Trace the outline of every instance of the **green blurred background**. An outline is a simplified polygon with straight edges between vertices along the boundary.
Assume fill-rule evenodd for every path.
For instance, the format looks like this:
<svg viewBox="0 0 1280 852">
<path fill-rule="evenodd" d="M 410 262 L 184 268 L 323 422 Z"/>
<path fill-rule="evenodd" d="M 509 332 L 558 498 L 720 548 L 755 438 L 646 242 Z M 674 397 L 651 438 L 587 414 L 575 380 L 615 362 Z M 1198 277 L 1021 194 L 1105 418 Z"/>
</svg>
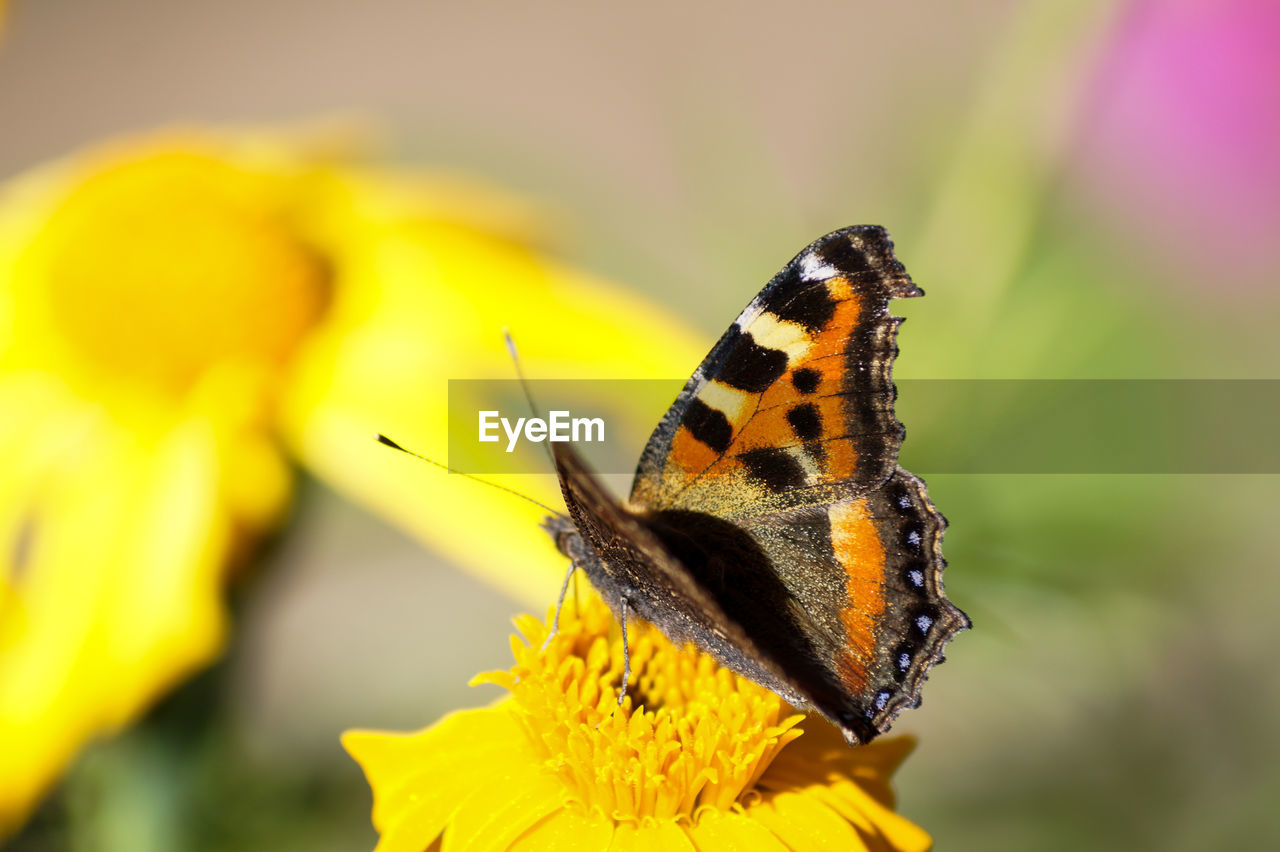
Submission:
<svg viewBox="0 0 1280 852">
<path fill-rule="evenodd" d="M 565 258 L 651 295 L 714 338 L 771 274 L 812 238 L 847 223 L 883 223 L 928 298 L 894 306 L 906 316 L 897 375 L 912 378 L 1276 378 L 1280 203 L 1280 15 L 1274 2 L 814 3 L 619 4 L 293 0 L 170 3 L 159 0 L 17 0 L 0 41 L 0 176 L 115 134 L 177 121 L 261 123 L 349 114 L 378 122 L 400 161 L 479 175 L 545 203 Z M 934 834 L 939 850 L 1280 848 L 1280 680 L 1274 658 L 1280 588 L 1273 536 L 1280 481 L 1267 475 L 931 475 L 918 468 L 950 522 L 948 592 L 975 620 L 931 677 L 924 706 L 898 722 L 922 741 L 898 777 L 902 812 Z M 162 702 L 140 727 L 87 752 L 10 849 L 360 849 L 374 845 L 366 783 L 337 740 L 348 726 L 413 729 L 497 694 L 464 686 L 475 671 L 507 666 L 509 619 L 522 607 L 431 556 L 386 524 L 307 482 L 294 518 L 235 595 L 236 633 L 227 659 Z M 904 465 L 939 449 L 912 446 L 911 434 L 963 438 L 1000 421 L 996 410 L 984 421 L 908 426 Z"/>
</svg>

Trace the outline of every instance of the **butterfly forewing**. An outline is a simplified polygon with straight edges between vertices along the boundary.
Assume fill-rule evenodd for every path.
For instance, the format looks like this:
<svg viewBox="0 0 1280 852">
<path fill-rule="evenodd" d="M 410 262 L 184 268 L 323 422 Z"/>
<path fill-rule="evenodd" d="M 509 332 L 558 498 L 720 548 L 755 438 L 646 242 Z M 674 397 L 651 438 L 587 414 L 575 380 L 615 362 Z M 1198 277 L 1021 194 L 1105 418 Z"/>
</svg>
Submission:
<svg viewBox="0 0 1280 852">
<path fill-rule="evenodd" d="M 894 469 L 903 431 L 893 414 L 894 390 L 889 372 L 898 320 L 887 315 L 890 298 L 921 295 L 893 254 L 892 245 L 883 228 L 863 226 L 836 231 L 810 245 L 785 267 L 746 308 L 702 362 L 652 436 L 641 458 L 631 496 L 634 503 L 661 508 L 694 508 L 727 517 L 740 517 L 869 491 L 887 479 Z"/>
</svg>

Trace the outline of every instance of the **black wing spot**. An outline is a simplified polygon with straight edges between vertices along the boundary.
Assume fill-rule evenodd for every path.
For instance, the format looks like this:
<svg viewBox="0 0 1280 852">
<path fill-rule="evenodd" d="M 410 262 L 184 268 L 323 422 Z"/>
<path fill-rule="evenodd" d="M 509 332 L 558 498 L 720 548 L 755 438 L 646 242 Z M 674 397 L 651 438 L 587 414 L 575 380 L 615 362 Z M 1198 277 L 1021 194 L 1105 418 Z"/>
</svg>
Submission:
<svg viewBox="0 0 1280 852">
<path fill-rule="evenodd" d="M 796 436 L 803 441 L 813 441 L 822 436 L 822 418 L 818 407 L 812 403 L 803 403 L 794 407 L 787 411 L 786 418 Z"/>
<path fill-rule="evenodd" d="M 893 504 L 902 512 L 908 512 L 914 508 L 913 500 L 909 491 L 902 481 L 895 479 L 890 484 L 887 494 Z"/>
<path fill-rule="evenodd" d="M 816 440 L 804 442 L 803 448 L 807 455 L 816 463 L 820 465 L 824 465 L 827 458 L 827 449 L 823 442 Z"/>
<path fill-rule="evenodd" d="M 695 397 L 689 403 L 682 424 L 696 440 L 701 442 L 719 454 L 723 454 L 732 443 L 732 427 L 726 415 L 722 412 L 705 404 Z"/>
<path fill-rule="evenodd" d="M 806 482 L 805 471 L 792 455 L 785 450 L 774 447 L 763 447 L 745 451 L 737 456 L 746 467 L 750 478 L 762 484 L 771 491 L 777 493 L 803 486 Z"/>
<path fill-rule="evenodd" d="M 801 291 L 785 302 L 777 305 L 767 305 L 766 309 L 782 320 L 802 325 L 811 333 L 820 331 L 831 321 L 836 309 L 836 301 L 831 297 L 825 284 L 820 284 Z"/>
<path fill-rule="evenodd" d="M 730 326 L 730 343 L 726 346 L 724 359 L 711 377 L 732 387 L 752 393 L 762 393 L 783 375 L 787 367 L 787 355 L 783 351 L 759 345 L 749 334 L 744 334 L 735 326 Z"/>
<path fill-rule="evenodd" d="M 791 380 L 796 389 L 801 393 L 806 395 L 815 393 L 821 380 L 821 373 L 817 370 L 812 368 L 804 367 L 793 372 L 791 376 Z"/>
</svg>

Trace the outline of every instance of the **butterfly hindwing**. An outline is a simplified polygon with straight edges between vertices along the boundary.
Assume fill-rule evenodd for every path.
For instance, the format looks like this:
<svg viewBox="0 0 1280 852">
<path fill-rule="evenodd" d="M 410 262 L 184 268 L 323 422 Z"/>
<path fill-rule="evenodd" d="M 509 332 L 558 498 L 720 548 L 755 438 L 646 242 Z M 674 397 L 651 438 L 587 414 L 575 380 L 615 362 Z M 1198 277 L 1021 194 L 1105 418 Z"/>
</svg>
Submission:
<svg viewBox="0 0 1280 852">
<path fill-rule="evenodd" d="M 752 538 L 732 525 L 701 513 L 636 513 L 614 499 L 569 444 L 554 444 L 553 453 L 570 518 L 550 516 L 543 525 L 557 542 L 557 546 L 581 568 L 617 615 L 624 601 L 640 616 L 661 628 L 672 641 L 695 643 L 725 665 L 800 705 L 806 697 L 794 688 L 776 653 L 765 653 L 755 637 L 768 638 L 786 631 L 770 628 L 774 613 L 765 613 L 765 623 L 752 623 L 749 631 L 740 613 L 735 617 L 726 611 L 751 576 L 768 583 L 768 568 Z M 733 578 L 735 594 L 723 598 L 725 584 L 711 578 Z"/>
<path fill-rule="evenodd" d="M 970 625 L 966 616 L 943 596 L 941 538 L 947 522 L 931 503 L 919 478 L 898 467 L 886 483 L 868 495 L 824 505 L 811 505 L 741 522 L 741 526 L 757 541 L 796 604 L 808 614 L 814 637 L 829 663 L 831 681 L 839 685 L 841 718 L 815 702 L 817 709 L 864 742 L 886 729 L 902 707 L 917 705 L 923 678 L 954 634 Z"/>
<path fill-rule="evenodd" d="M 734 322 L 692 376 L 655 431 L 641 457 L 631 497 L 634 503 L 663 508 L 690 507 L 733 518 L 869 491 L 887 479 L 894 469 L 903 431 L 893 414 L 894 390 L 890 376 L 898 320 L 887 315 L 889 299 L 921 295 L 895 257 L 887 233 L 880 227 L 861 226 L 834 232 L 813 243 L 782 269 Z"/>
<path fill-rule="evenodd" d="M 633 612 L 659 626 L 673 641 L 695 643 L 727 667 L 771 689 L 795 705 L 811 707 L 841 728 L 851 743 L 866 742 L 886 730 L 901 708 L 918 704 L 920 685 L 948 639 L 969 624 L 967 618 L 941 595 L 940 537 L 946 521 L 933 509 L 919 480 L 901 469 L 873 493 L 835 504 L 803 507 L 737 524 L 704 513 L 681 510 L 633 511 L 614 500 L 571 448 L 560 444 L 553 450 L 573 524 L 554 518 L 547 523 L 553 534 L 575 533 L 590 546 L 571 541 L 562 545 L 616 611 L 624 599 Z"/>
</svg>

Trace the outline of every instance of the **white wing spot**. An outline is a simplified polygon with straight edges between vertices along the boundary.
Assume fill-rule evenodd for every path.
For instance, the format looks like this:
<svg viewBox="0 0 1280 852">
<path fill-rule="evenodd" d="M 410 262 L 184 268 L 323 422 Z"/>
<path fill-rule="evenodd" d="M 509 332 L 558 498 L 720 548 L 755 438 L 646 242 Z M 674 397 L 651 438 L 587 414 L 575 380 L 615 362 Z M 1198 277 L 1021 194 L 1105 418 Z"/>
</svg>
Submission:
<svg viewBox="0 0 1280 852">
<path fill-rule="evenodd" d="M 908 575 L 909 579 L 913 586 L 920 587 L 924 585 L 924 576 L 922 571 L 918 569 L 912 569 Z"/>
<path fill-rule="evenodd" d="M 736 389 L 716 380 L 712 380 L 706 383 L 698 392 L 696 397 L 705 404 L 725 414 L 730 423 L 738 422 L 742 419 L 745 412 L 746 406 L 755 402 L 755 397 L 744 391 Z"/>
<path fill-rule="evenodd" d="M 906 653 L 901 653 L 898 659 L 898 666 L 900 670 L 905 671 L 910 667 L 910 656 Z"/>
<path fill-rule="evenodd" d="M 922 540 L 920 533 L 916 530 L 912 530 L 908 533 L 907 540 L 910 545 L 914 547 L 919 547 Z"/>
<path fill-rule="evenodd" d="M 806 328 L 801 324 L 783 320 L 764 310 L 751 323 L 746 332 L 758 346 L 785 352 L 789 365 L 794 363 L 805 355 L 813 344 Z"/>
<path fill-rule="evenodd" d="M 763 310 L 763 302 L 758 294 L 734 321 L 734 324 L 741 332 L 751 325 Z"/>
<path fill-rule="evenodd" d="M 927 633 L 934 622 L 928 615 L 918 615 L 915 621 L 917 628 L 923 633 Z"/>
<path fill-rule="evenodd" d="M 800 261 L 800 276 L 803 281 L 820 281 L 835 277 L 838 273 L 835 267 L 822 262 L 812 253 L 807 253 Z"/>
<path fill-rule="evenodd" d="M 804 472 L 806 477 L 806 484 L 812 484 L 817 481 L 822 472 L 814 458 L 809 455 L 806 451 L 796 447 L 790 447 L 785 450 L 799 465 Z"/>
</svg>

